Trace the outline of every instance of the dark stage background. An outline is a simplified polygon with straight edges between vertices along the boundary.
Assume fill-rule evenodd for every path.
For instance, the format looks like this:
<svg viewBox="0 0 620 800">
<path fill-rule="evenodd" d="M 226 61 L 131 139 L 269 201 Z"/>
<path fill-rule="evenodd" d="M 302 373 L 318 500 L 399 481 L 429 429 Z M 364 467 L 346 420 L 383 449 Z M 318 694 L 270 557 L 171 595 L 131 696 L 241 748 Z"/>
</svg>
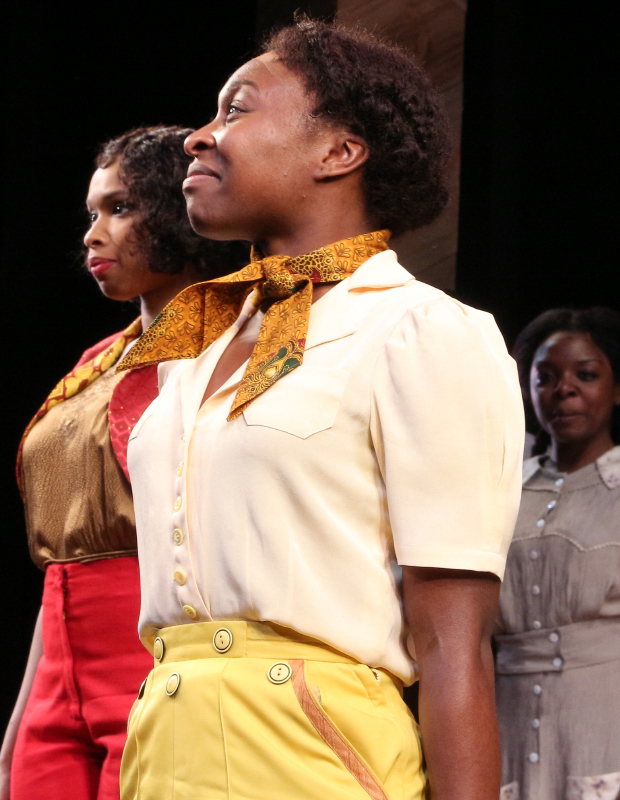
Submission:
<svg viewBox="0 0 620 800">
<path fill-rule="evenodd" d="M 217 91 L 225 79 L 254 50 L 256 33 L 308 3 L 238 1 L 229 4 L 167 5 L 110 2 L 102 6 L 56 2 L 12 3 L 4 12 L 6 73 L 3 104 L 2 193 L 3 229 L 2 254 L 5 373 L 1 449 L 3 527 L 1 588 L 2 634 L 5 650 L 0 717 L 2 729 L 17 692 L 40 599 L 42 576 L 29 560 L 20 501 L 13 478 L 14 458 L 21 432 L 48 392 L 88 346 L 128 323 L 137 313 L 132 304 L 118 305 L 103 298 L 79 263 L 79 244 L 85 222 L 83 206 L 96 144 L 139 124 L 174 123 L 197 127 L 211 118 Z M 467 20 L 460 237 L 456 295 L 495 313 L 509 340 L 536 313 L 558 303 L 579 306 L 601 303 L 619 307 L 612 250 L 616 227 L 611 211 L 616 192 L 612 185 L 611 80 L 611 12 L 562 9 L 553 19 L 540 19 L 539 4 L 523 0 L 471 1 Z M 332 0 L 316 0 L 309 9 L 322 16 L 335 11 Z"/>
</svg>

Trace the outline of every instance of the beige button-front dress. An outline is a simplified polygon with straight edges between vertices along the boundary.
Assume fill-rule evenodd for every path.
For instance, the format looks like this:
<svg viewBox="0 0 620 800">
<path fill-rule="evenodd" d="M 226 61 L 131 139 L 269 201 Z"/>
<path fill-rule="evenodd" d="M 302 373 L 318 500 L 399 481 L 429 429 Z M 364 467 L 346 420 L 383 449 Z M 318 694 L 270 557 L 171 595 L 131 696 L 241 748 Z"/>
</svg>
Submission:
<svg viewBox="0 0 620 800">
<path fill-rule="evenodd" d="M 500 617 L 496 637 L 497 649 L 496 688 L 503 756 L 503 779 L 502 800 L 617 800 L 620 796 L 620 447 L 614 447 L 595 462 L 571 474 L 560 473 L 548 457 L 533 457 L 524 463 L 523 497 L 501 593 Z"/>
</svg>

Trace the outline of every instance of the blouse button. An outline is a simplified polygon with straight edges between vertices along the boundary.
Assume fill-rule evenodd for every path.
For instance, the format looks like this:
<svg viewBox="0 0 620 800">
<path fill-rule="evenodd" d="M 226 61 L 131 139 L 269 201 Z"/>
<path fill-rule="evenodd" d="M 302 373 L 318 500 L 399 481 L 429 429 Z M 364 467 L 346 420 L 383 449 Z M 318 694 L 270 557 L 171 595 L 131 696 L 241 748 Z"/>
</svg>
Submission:
<svg viewBox="0 0 620 800">
<path fill-rule="evenodd" d="M 537 620 L 534 620 L 532 624 L 533 629 L 537 630 L 541 629 L 542 625 L 541 621 Z"/>
<path fill-rule="evenodd" d="M 173 577 L 176 583 L 181 586 L 185 585 L 187 581 L 187 577 L 183 570 L 178 569 L 173 573 Z"/>
<path fill-rule="evenodd" d="M 539 556 L 539 555 L 538 551 L 534 550 L 533 550 L 531 551 L 530 552 L 530 558 L 533 560 L 537 560 Z"/>
<path fill-rule="evenodd" d="M 541 728 L 540 727 L 540 720 L 537 718 L 536 718 L 532 720 L 532 728 L 537 729 Z"/>
<path fill-rule="evenodd" d="M 184 540 L 184 534 L 181 528 L 175 528 L 172 536 L 174 543 L 178 546 L 182 544 Z"/>
<path fill-rule="evenodd" d="M 562 658 L 558 657 L 554 658 L 552 663 L 555 668 L 559 668 L 562 666 L 563 662 Z"/>
<path fill-rule="evenodd" d="M 557 643 L 559 640 L 559 634 L 555 632 L 552 632 L 549 636 L 549 640 L 553 643 Z"/>
<path fill-rule="evenodd" d="M 537 753 L 531 752 L 533 753 L 530 753 L 528 758 L 531 763 L 537 763 L 539 760 L 539 754 Z"/>
<path fill-rule="evenodd" d="M 178 512 L 180 509 L 182 505 L 182 500 L 181 496 L 178 496 L 175 501 L 173 506 L 174 512 Z"/>
<path fill-rule="evenodd" d="M 177 476 L 180 477 L 182 476 L 184 467 L 184 461 L 180 461 L 177 468 Z"/>
<path fill-rule="evenodd" d="M 198 613 L 195 608 L 194 608 L 190 605 L 186 604 L 182 606 L 182 608 L 183 612 L 192 619 L 195 619 L 199 617 Z"/>
<path fill-rule="evenodd" d="M 538 585 L 534 585 L 531 587 L 531 591 L 533 595 L 538 596 L 540 593 L 540 588 Z"/>
<path fill-rule="evenodd" d="M 550 511 L 552 509 L 556 506 L 557 502 L 556 500 L 553 500 L 548 503 L 547 507 Z"/>
<path fill-rule="evenodd" d="M 533 693 L 536 695 L 541 695 L 542 693 L 542 688 L 539 684 L 535 684 L 533 688 Z"/>
<path fill-rule="evenodd" d="M 563 485 L 564 481 L 564 479 L 563 478 L 559 478 L 555 481 L 555 485 L 559 487 Z"/>
<path fill-rule="evenodd" d="M 539 519 L 536 524 L 537 527 L 540 528 L 544 527 L 545 523 L 545 520 L 543 519 Z"/>
</svg>

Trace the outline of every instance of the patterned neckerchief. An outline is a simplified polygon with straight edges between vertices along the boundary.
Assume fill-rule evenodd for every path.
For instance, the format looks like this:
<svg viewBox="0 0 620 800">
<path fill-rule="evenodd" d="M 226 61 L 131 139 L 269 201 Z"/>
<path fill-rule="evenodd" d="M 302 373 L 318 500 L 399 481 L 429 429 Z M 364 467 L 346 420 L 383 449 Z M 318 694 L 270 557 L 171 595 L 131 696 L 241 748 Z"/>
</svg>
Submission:
<svg viewBox="0 0 620 800">
<path fill-rule="evenodd" d="M 257 341 L 233 402 L 228 419 L 232 420 L 241 414 L 246 406 L 283 376 L 302 364 L 312 302 L 314 284 L 342 281 L 373 255 L 388 249 L 389 231 L 383 230 L 350 238 L 297 257 L 279 256 L 260 257 L 253 249 L 251 263 L 240 271 L 227 276 L 188 287 L 169 303 L 119 365 L 118 370 L 143 367 L 172 359 L 195 358 L 203 352 L 236 321 L 249 294 L 256 289 L 256 306 L 266 299 L 273 301 L 265 313 Z"/>
</svg>

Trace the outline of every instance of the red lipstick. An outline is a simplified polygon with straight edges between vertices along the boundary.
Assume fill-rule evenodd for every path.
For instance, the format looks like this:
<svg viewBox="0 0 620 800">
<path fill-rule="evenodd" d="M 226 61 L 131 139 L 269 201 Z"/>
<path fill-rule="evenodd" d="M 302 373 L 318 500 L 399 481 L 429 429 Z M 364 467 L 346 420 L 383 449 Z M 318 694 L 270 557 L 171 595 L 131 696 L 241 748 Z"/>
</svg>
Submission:
<svg viewBox="0 0 620 800">
<path fill-rule="evenodd" d="M 92 275 L 97 278 L 102 276 L 113 264 L 117 263 L 115 259 L 97 257 L 87 259 L 88 267 Z"/>
</svg>

